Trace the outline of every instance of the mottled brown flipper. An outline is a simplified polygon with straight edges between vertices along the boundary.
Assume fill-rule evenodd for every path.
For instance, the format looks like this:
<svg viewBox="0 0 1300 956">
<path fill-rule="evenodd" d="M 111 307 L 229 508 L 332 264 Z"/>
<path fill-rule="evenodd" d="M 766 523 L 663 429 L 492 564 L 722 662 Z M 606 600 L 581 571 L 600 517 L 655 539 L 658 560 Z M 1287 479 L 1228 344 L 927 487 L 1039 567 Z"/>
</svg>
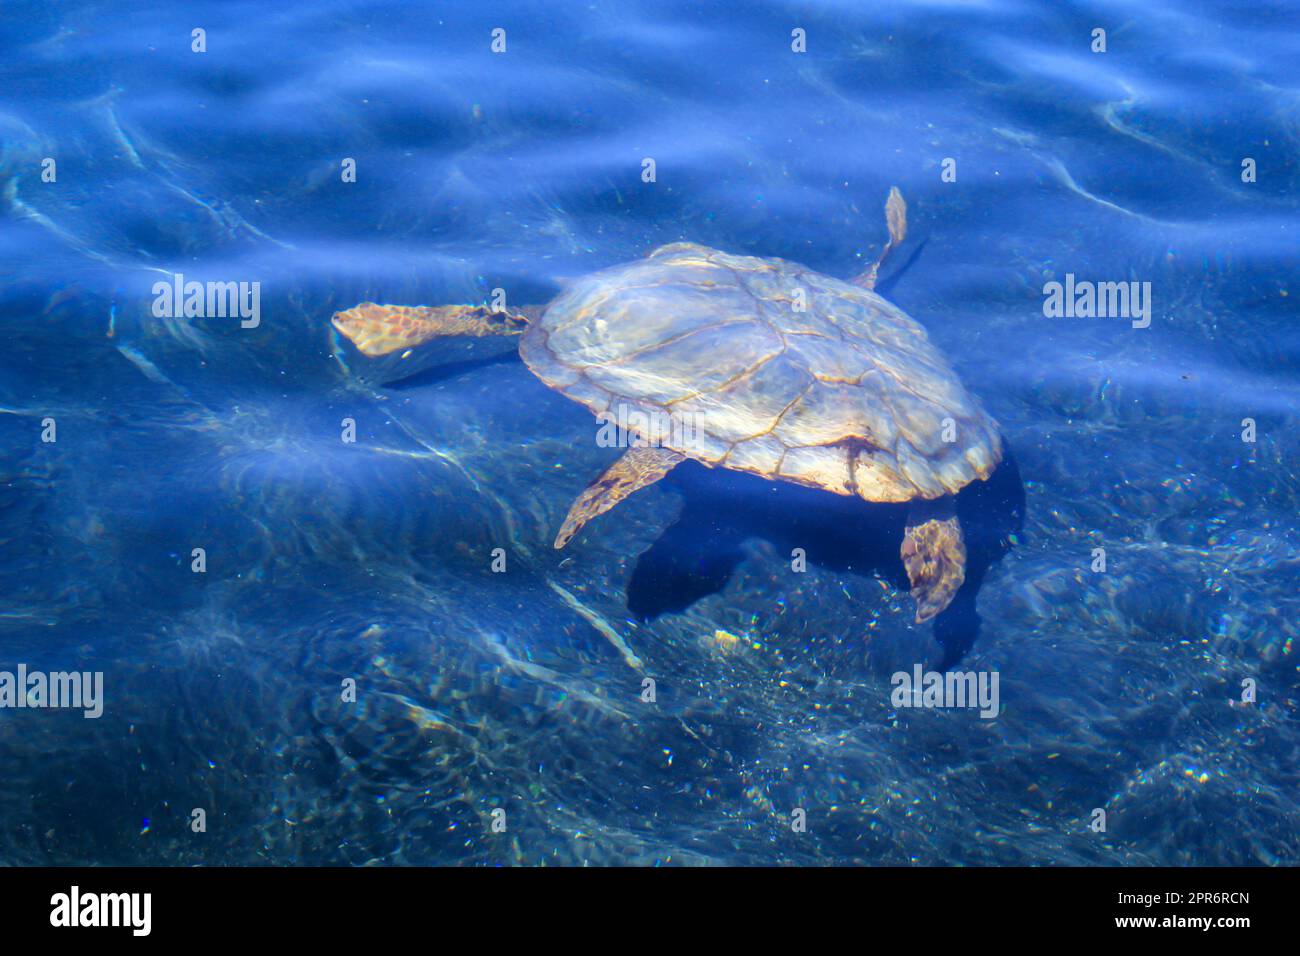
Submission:
<svg viewBox="0 0 1300 956">
<path fill-rule="evenodd" d="M 635 447 L 630 449 L 612 465 L 574 501 L 554 542 L 554 547 L 561 550 L 586 522 L 610 509 L 619 502 L 636 491 L 657 481 L 686 458 L 682 454 L 661 447 Z"/>
<path fill-rule="evenodd" d="M 435 338 L 455 336 L 477 337 L 521 334 L 526 325 L 527 317 L 523 312 L 494 312 L 484 306 L 451 305 L 438 307 L 381 305 L 367 302 L 334 314 L 332 324 L 357 347 L 363 355 L 372 358 L 415 347 Z"/>
<path fill-rule="evenodd" d="M 877 281 L 878 270 L 890 252 L 902 243 L 906 237 L 906 205 L 897 187 L 891 187 L 885 209 L 889 239 L 883 248 L 876 262 L 860 275 L 850 281 L 851 283 L 872 291 Z"/>
<path fill-rule="evenodd" d="M 933 500 L 916 500 L 910 506 L 901 552 L 902 559 L 911 584 L 911 592 L 917 608 L 916 623 L 922 623 L 937 615 L 949 605 L 964 580 L 966 550 L 952 495 Z"/>
</svg>

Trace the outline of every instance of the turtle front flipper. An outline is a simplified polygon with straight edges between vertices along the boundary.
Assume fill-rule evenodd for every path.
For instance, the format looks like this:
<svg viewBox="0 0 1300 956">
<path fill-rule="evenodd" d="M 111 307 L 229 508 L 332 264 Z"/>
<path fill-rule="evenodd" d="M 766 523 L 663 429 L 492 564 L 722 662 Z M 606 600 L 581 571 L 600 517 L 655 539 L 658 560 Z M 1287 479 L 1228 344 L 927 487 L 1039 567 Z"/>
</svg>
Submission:
<svg viewBox="0 0 1300 956">
<path fill-rule="evenodd" d="M 368 358 L 381 357 L 397 351 L 416 347 L 435 338 L 460 336 L 479 337 L 522 334 L 528 318 L 523 312 L 495 312 L 484 306 L 451 305 L 438 307 L 383 305 L 367 302 L 347 310 L 335 312 L 331 323 Z"/>
<path fill-rule="evenodd" d="M 966 560 L 966 549 L 955 506 L 955 499 L 950 495 L 934 500 L 914 500 L 909 510 L 901 553 L 911 586 L 911 592 L 917 608 L 916 623 L 923 623 L 943 611 L 951 602 L 964 580 Z"/>
<path fill-rule="evenodd" d="M 610 509 L 636 491 L 657 481 L 686 458 L 683 454 L 660 447 L 632 447 L 613 464 L 573 502 L 554 543 L 555 548 L 562 549 L 586 522 Z"/>
</svg>

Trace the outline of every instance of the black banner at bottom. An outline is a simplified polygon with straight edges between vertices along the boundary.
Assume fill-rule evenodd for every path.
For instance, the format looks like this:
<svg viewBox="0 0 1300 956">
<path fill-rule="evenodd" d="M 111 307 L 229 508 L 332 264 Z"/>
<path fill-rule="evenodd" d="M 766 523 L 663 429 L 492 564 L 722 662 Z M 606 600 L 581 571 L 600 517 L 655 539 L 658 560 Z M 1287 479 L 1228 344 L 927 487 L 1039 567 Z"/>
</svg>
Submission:
<svg viewBox="0 0 1300 956">
<path fill-rule="evenodd" d="M 609 869 L 530 870 L 408 869 L 49 869 L 0 869 L 0 912 L 7 940 L 77 934 L 82 944 L 94 937 L 212 943 L 244 940 L 336 943 L 402 934 L 429 937 L 433 927 L 458 926 L 487 937 L 528 942 L 572 930 L 592 941 L 602 925 L 636 936 L 676 935 L 689 922 L 695 943 L 712 935 L 732 946 L 747 936 L 771 943 L 771 933 L 843 930 L 857 935 L 903 929 L 931 941 L 972 939 L 992 931 L 1003 940 L 1041 940 L 1043 935 L 1136 937 L 1195 934 L 1230 945 L 1255 929 L 1282 929 L 1281 902 L 1295 887 L 1294 871 L 1254 869 Z"/>
</svg>

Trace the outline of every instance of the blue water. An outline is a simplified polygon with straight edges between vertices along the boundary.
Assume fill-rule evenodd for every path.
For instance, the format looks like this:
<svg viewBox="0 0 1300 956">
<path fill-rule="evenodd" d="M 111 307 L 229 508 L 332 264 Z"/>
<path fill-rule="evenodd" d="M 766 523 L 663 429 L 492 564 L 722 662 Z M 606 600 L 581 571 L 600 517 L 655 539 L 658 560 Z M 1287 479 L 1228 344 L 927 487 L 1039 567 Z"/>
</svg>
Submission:
<svg viewBox="0 0 1300 956">
<path fill-rule="evenodd" d="M 5 3 L 0 23 L 0 667 L 103 672 L 104 713 L 0 709 L 0 864 L 1294 864 L 1300 861 L 1298 632 L 1300 628 L 1300 288 L 1300 4 L 913 0 L 755 5 L 629 1 L 613 3 Z M 638 493 L 559 553 L 549 546 L 570 502 L 616 455 L 597 444 L 593 417 L 508 358 L 450 365 L 395 384 L 367 372 L 330 331 L 330 314 L 359 302 L 480 303 L 500 287 L 517 303 L 543 303 L 571 279 L 683 239 L 851 277 L 880 251 L 885 193 L 896 183 L 909 201 L 909 242 L 883 269 L 887 296 L 920 321 L 1001 426 L 1014 461 L 960 503 L 981 575 L 940 628 L 916 624 L 896 559 L 901 513 L 695 467 Z M 890 675 L 941 659 L 940 637 L 967 645 L 960 667 L 1000 675 L 1001 715 L 893 706 Z M 177 273 L 198 281 L 261 282 L 261 322 L 154 316 L 152 285 Z M 1065 278 L 1151 283 L 1150 327 L 1121 318 L 1046 318 L 1043 285 Z"/>
</svg>

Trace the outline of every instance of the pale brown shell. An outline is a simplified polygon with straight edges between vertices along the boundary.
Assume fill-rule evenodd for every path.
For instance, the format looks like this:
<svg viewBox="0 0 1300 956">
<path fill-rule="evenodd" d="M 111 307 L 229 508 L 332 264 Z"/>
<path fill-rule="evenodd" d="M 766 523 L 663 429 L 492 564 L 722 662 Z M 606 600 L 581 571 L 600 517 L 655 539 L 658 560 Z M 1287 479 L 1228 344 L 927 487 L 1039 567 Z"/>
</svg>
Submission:
<svg viewBox="0 0 1300 956">
<path fill-rule="evenodd" d="M 736 256 L 695 244 L 679 243 L 658 248 L 648 258 L 595 273 L 571 284 L 524 333 L 519 351 L 532 371 L 550 386 L 642 437 L 703 462 L 881 502 L 936 498 L 990 475 L 1002 457 L 997 425 L 962 385 L 919 324 L 879 295 L 784 260 Z"/>
</svg>

